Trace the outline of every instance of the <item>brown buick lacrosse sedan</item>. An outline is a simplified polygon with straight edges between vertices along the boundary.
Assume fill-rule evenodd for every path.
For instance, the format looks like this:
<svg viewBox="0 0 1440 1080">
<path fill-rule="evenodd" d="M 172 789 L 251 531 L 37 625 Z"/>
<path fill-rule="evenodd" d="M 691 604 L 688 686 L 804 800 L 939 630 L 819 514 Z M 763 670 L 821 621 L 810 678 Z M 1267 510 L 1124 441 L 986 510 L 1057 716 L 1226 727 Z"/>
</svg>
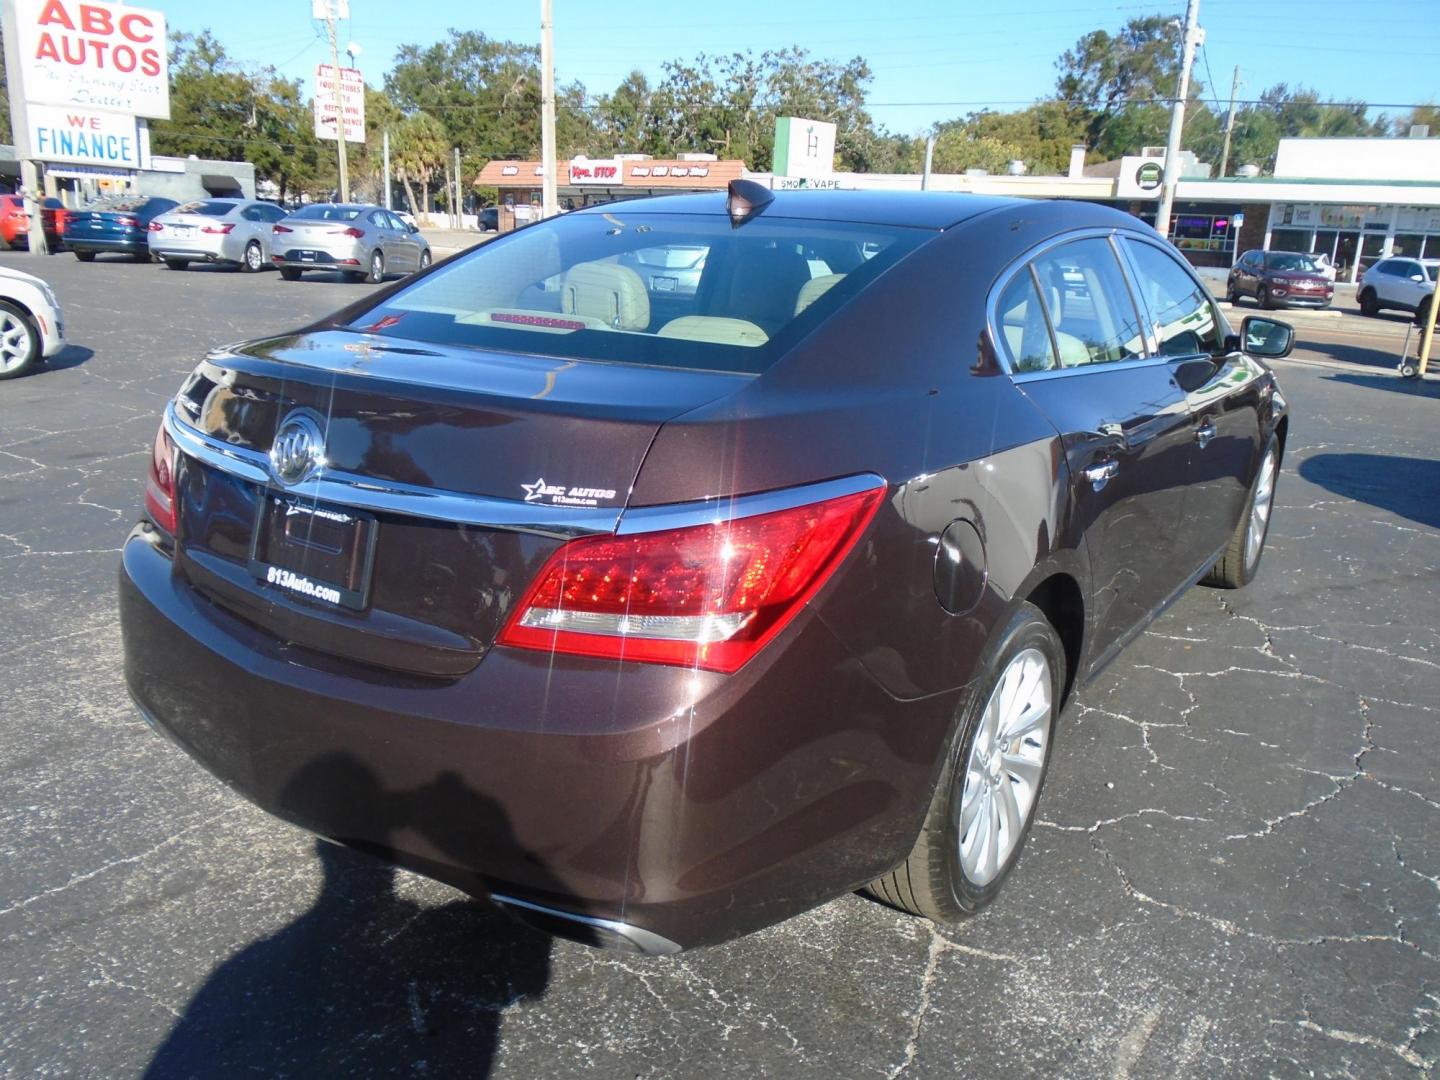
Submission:
<svg viewBox="0 0 1440 1080">
<path fill-rule="evenodd" d="M 375 293 L 315 326 L 211 352 L 168 404 L 154 446 L 142 520 L 124 544 L 120 591 L 129 690 L 148 719 L 244 796 L 292 822 L 480 895 L 551 931 L 610 946 L 654 953 L 727 940 L 861 887 L 897 907 L 947 923 L 986 905 L 1018 858 L 1045 778 L 1063 702 L 1192 583 L 1245 586 L 1261 559 L 1287 427 L 1286 404 L 1262 358 L 1289 352 L 1291 328 L 1256 315 L 1236 334 L 1178 253 L 1133 217 L 1094 205 L 933 194 L 769 191 L 742 180 L 727 193 L 648 199 L 588 209 L 535 224 Z"/>
</svg>

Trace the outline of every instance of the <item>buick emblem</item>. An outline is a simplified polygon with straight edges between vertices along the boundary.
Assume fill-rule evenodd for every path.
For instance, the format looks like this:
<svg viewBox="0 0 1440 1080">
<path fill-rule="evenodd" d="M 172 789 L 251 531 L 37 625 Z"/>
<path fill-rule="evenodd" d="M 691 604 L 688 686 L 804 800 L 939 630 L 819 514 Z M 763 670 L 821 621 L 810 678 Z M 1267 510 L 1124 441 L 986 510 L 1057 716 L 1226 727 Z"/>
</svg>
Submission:
<svg viewBox="0 0 1440 1080">
<path fill-rule="evenodd" d="M 278 430 L 269 454 L 271 470 L 276 479 L 288 486 L 301 483 L 324 465 L 324 438 L 319 426 L 309 415 L 297 413 L 286 417 Z"/>
</svg>

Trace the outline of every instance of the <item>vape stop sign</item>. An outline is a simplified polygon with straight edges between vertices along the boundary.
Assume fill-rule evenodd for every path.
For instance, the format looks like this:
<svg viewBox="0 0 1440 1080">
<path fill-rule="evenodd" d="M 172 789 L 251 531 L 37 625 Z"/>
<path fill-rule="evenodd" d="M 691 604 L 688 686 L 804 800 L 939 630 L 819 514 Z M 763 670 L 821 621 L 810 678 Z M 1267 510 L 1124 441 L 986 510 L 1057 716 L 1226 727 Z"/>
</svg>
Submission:
<svg viewBox="0 0 1440 1080">
<path fill-rule="evenodd" d="M 4 0 L 6 48 L 12 99 L 19 89 L 25 102 L 154 118 L 170 116 L 165 14 L 157 10 L 78 0 Z"/>
</svg>

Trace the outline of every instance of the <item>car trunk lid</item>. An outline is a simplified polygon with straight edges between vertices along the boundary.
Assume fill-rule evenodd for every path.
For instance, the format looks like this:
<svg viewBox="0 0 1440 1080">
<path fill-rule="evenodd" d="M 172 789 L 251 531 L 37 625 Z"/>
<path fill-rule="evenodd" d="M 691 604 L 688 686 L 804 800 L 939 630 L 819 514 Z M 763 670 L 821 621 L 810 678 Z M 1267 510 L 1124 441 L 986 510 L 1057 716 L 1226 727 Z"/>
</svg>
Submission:
<svg viewBox="0 0 1440 1080">
<path fill-rule="evenodd" d="M 192 583 L 232 612 L 296 645 L 372 665 L 440 677 L 458 676 L 478 662 L 531 577 L 570 530 L 613 527 L 653 437 L 663 421 L 734 391 L 749 380 L 745 376 L 582 362 L 434 346 L 338 329 L 264 340 L 216 353 L 197 369 L 175 401 L 181 433 L 206 442 L 203 454 L 190 445 L 178 477 L 179 564 Z M 286 486 L 269 460 L 279 431 L 301 416 L 323 444 L 323 466 L 317 481 Z"/>
</svg>

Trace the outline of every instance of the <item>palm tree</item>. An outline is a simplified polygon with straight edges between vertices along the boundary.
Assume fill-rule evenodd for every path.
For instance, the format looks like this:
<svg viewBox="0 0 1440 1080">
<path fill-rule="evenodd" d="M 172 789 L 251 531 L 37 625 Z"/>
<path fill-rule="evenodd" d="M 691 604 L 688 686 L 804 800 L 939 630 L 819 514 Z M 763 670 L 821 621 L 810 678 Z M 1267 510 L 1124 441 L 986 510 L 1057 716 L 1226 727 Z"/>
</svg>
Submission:
<svg viewBox="0 0 1440 1080">
<path fill-rule="evenodd" d="M 412 215 L 418 216 L 423 212 L 428 214 L 430 185 L 445 165 L 448 149 L 448 140 L 441 123 L 425 112 L 415 112 L 401 122 L 396 133 L 392 154 L 397 173 L 404 187 Z M 422 195 L 420 204 L 417 208 L 413 184 L 421 184 Z"/>
</svg>

